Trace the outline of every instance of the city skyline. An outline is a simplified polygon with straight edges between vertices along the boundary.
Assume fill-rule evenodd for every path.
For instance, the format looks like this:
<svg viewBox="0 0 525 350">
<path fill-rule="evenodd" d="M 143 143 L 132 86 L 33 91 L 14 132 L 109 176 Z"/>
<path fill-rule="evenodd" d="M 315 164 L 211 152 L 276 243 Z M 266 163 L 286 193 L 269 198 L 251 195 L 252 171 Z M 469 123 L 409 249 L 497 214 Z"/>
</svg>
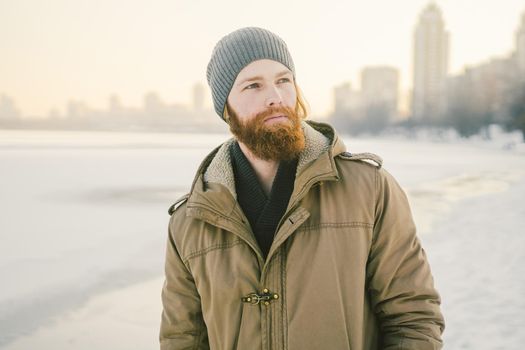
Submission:
<svg viewBox="0 0 525 350">
<path fill-rule="evenodd" d="M 203 73 L 213 46 L 220 37 L 233 29 L 247 25 L 263 26 L 275 31 L 287 41 L 297 66 L 299 82 L 310 104 L 314 115 L 327 115 L 333 108 L 333 87 L 348 81 L 359 87 L 358 77 L 367 66 L 388 65 L 399 69 L 402 98 L 405 102 L 412 79 L 412 38 L 419 14 L 431 2 L 427 1 L 403 1 L 399 6 L 375 1 L 365 4 L 336 2 L 301 5 L 297 2 L 280 5 L 278 9 L 289 21 L 283 21 L 268 15 L 258 16 L 253 11 L 262 8 L 247 9 L 240 5 L 226 12 L 228 3 L 214 14 L 215 4 L 207 4 L 204 11 L 198 12 L 203 2 L 171 2 L 157 1 L 147 5 L 140 3 L 132 6 L 118 0 L 110 1 L 102 7 L 98 5 L 57 0 L 44 8 L 37 2 L 25 1 L 0 5 L 0 50 L 3 58 L 0 63 L 0 94 L 5 94 L 14 99 L 24 116 L 47 116 L 52 109 L 63 110 L 68 100 L 81 100 L 95 108 L 106 108 L 109 95 L 118 94 L 125 105 L 138 106 L 147 91 L 155 91 L 169 103 L 190 105 L 193 86 L 197 83 L 205 84 Z M 447 30 L 451 34 L 450 53 L 450 74 L 460 74 L 465 65 L 472 66 L 495 57 L 508 55 L 514 48 L 516 31 L 525 8 L 519 1 L 489 1 L 480 6 L 474 2 L 434 1 L 442 10 Z M 233 20 L 227 21 L 216 13 L 231 13 Z M 32 15 L 28 11 L 41 15 L 37 21 L 31 22 Z M 205 98 L 205 105 L 210 106 L 209 98 Z M 380 13 L 373 7 L 383 7 Z M 134 26 L 133 19 L 136 23 L 149 25 Z M 269 7 L 277 5 L 270 1 Z"/>
</svg>

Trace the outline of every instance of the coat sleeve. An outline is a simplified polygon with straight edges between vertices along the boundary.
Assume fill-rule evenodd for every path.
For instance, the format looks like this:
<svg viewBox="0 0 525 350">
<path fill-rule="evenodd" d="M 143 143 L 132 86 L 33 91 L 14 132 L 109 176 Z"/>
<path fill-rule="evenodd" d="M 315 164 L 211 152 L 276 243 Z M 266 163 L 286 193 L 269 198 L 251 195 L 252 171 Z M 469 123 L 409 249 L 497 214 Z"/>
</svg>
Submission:
<svg viewBox="0 0 525 350">
<path fill-rule="evenodd" d="M 161 295 L 163 307 L 160 330 L 160 350 L 205 349 L 209 349 L 207 331 L 202 315 L 200 297 L 196 288 L 194 280 L 189 270 L 183 262 L 175 244 L 174 236 L 172 230 L 173 216 L 169 228 L 169 235 L 167 244 L 165 264 L 165 280 Z"/>
<path fill-rule="evenodd" d="M 406 195 L 392 176 L 382 168 L 376 171 L 376 192 L 377 196 L 373 237 L 367 268 L 367 276 L 372 307 L 378 317 L 382 339 L 382 349 L 415 350 L 442 349 L 441 335 L 444 329 L 444 320 L 440 310 L 440 297 L 434 286 L 433 279 L 426 255 L 416 235 L 415 227 Z"/>
</svg>

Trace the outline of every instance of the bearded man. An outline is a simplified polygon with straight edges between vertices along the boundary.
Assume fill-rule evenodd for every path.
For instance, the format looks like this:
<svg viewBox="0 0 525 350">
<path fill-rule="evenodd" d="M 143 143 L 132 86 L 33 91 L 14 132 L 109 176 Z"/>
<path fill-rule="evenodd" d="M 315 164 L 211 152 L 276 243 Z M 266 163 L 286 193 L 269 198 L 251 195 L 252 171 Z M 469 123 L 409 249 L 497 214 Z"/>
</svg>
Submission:
<svg viewBox="0 0 525 350">
<path fill-rule="evenodd" d="M 333 128 L 326 124 L 306 120 L 305 102 L 297 85 L 294 64 L 284 41 L 272 32 L 261 28 L 241 28 L 222 38 L 214 48 L 207 70 L 207 77 L 212 93 L 215 110 L 229 125 L 234 137 L 218 147 L 205 158 L 198 170 L 190 192 L 171 207 L 165 271 L 166 278 L 162 293 L 163 309 L 160 334 L 161 349 L 260 349 L 264 350 L 345 349 L 441 349 L 444 323 L 440 310 L 440 301 L 425 254 L 418 239 L 406 196 L 392 176 L 382 168 L 380 158 L 373 154 L 349 154 Z"/>
</svg>

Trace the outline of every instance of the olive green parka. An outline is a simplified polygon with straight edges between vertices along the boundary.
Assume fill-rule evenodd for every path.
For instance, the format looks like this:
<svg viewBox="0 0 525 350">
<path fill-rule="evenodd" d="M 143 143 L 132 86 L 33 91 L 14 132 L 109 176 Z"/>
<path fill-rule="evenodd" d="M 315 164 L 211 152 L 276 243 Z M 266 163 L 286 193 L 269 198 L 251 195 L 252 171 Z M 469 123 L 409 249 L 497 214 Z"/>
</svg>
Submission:
<svg viewBox="0 0 525 350">
<path fill-rule="evenodd" d="M 161 349 L 266 350 L 285 350 L 332 349 L 336 350 L 407 349 L 440 349 L 444 321 L 440 311 L 440 298 L 434 287 L 430 268 L 418 238 L 405 193 L 390 174 L 381 167 L 381 159 L 371 154 L 350 155 L 330 125 L 308 121 L 302 123 L 307 146 L 300 156 L 294 188 L 287 210 L 278 227 L 268 257 L 264 260 L 247 220 L 236 200 L 234 178 L 228 149 L 233 141 L 228 141 L 213 151 L 201 164 L 189 194 L 172 206 L 165 269 L 166 278 L 162 293 L 163 310 L 160 333 Z"/>
</svg>

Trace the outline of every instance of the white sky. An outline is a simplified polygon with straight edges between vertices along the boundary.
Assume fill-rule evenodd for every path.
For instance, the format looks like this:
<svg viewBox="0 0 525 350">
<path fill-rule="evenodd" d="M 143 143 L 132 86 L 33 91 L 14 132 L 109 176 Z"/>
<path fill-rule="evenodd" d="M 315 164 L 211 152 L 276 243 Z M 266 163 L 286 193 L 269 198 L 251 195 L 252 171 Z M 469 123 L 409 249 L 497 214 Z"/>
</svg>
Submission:
<svg viewBox="0 0 525 350">
<path fill-rule="evenodd" d="M 183 0 L 0 0 L 0 92 L 12 97 L 25 115 L 46 115 L 52 107 L 63 111 L 68 99 L 81 100 L 93 107 L 105 108 L 110 94 L 116 93 L 127 106 L 141 106 L 144 93 L 157 91 L 165 102 L 190 104 L 192 85 L 198 82 L 205 83 L 205 71 L 213 46 L 225 34 L 244 26 L 261 26 L 274 31 L 287 42 L 295 62 L 298 80 L 315 115 L 322 115 L 332 110 L 332 90 L 335 85 L 348 81 L 357 88 L 360 69 L 368 65 L 392 65 L 400 70 L 403 90 L 411 86 L 412 33 L 419 14 L 429 0 L 344 0 L 261 0 L 257 1 L 223 0 L 219 1 Z M 438 0 L 451 36 L 450 69 L 452 73 L 459 73 L 465 64 L 474 65 L 493 57 L 506 55 L 514 49 L 515 33 L 525 6 L 524 0 Z"/>
</svg>

